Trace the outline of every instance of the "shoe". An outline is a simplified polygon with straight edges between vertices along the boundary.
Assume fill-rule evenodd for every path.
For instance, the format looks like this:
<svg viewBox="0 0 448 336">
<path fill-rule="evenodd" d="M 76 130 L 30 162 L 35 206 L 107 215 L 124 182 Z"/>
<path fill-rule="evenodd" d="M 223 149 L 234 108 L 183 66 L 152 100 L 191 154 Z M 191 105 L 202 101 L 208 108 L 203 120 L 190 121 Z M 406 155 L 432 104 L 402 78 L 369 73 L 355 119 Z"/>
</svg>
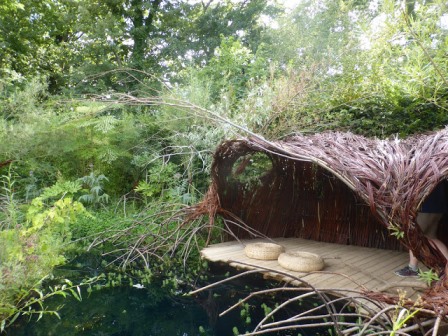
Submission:
<svg viewBox="0 0 448 336">
<path fill-rule="evenodd" d="M 397 276 L 404 277 L 418 277 L 419 275 L 419 270 L 414 270 L 408 266 L 405 266 L 404 268 L 394 271 L 394 272 Z"/>
</svg>

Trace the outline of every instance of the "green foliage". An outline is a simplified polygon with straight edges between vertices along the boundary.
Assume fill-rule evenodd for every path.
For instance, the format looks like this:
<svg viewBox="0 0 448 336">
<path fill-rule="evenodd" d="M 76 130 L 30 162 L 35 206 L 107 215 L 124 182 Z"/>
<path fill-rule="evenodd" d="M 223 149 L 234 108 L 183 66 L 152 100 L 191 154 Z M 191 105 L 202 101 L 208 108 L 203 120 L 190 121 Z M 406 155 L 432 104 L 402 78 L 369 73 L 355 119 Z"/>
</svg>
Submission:
<svg viewBox="0 0 448 336">
<path fill-rule="evenodd" d="M 198 331 L 199 331 L 199 335 L 202 336 L 208 335 L 207 334 L 205 328 L 203 326 L 199 326 Z"/>
<path fill-rule="evenodd" d="M 55 3 L 50 0 L 35 1 L 31 0 L 4 0 L 0 8 L 0 44 L 2 48 L 0 63 L 1 71 L 15 72 L 27 78 L 40 74 L 49 78 L 51 92 L 59 92 L 68 84 L 92 92 L 106 91 L 112 88 L 118 91 L 127 90 L 126 86 L 135 86 L 124 73 L 110 73 L 111 70 L 119 68 L 149 69 L 157 75 L 180 71 L 186 63 L 202 64 L 210 58 L 221 40 L 220 35 L 235 37 L 245 31 L 244 41 L 253 50 L 259 42 L 261 29 L 258 18 L 265 12 L 269 15 L 274 11 L 265 1 L 246 1 L 240 4 L 229 1 L 211 2 L 207 4 L 183 2 L 184 1 L 164 3 L 158 0 L 145 1 L 141 0 L 120 0 L 100 2 L 89 0 L 80 2 L 62 1 Z M 103 76 L 90 76 L 101 72 Z M 136 78 L 143 78 L 137 71 Z M 158 81 L 152 80 L 154 86 Z"/>
<path fill-rule="evenodd" d="M 39 197 L 33 200 L 28 208 L 26 216 L 29 223 L 28 227 L 25 232 L 27 234 L 32 234 L 43 231 L 44 233 L 48 229 L 50 233 L 57 233 L 60 237 L 62 243 L 70 239 L 70 234 L 69 223 L 73 221 L 80 214 L 85 213 L 85 210 L 82 204 L 67 197 L 55 201 L 51 207 L 47 207 L 43 202 L 43 198 Z"/>
<path fill-rule="evenodd" d="M 70 69 L 70 60 L 75 50 L 69 48 L 70 42 L 75 40 L 72 28 L 76 19 L 75 13 L 77 5 L 70 1 L 61 1 L 56 3 L 52 1 L 14 0 L 4 0 L 0 8 L 0 44 L 2 48 L 0 56 L 0 72 L 14 72 L 29 78 L 39 75 L 48 76 L 53 90 L 57 90 L 63 82 L 64 72 Z"/>
<path fill-rule="evenodd" d="M 419 309 L 417 309 L 411 312 L 411 311 L 405 308 L 403 308 L 398 314 L 393 322 L 392 330 L 390 334 L 390 336 L 395 336 L 397 331 L 406 326 L 406 323 L 412 319 L 419 311 Z"/>
<path fill-rule="evenodd" d="M 79 240 L 79 244 L 85 245 L 85 244 L 89 245 L 92 241 L 94 239 L 106 232 L 118 232 L 121 230 L 126 230 L 131 224 L 130 219 L 119 213 L 113 209 L 107 208 L 103 208 L 95 209 L 95 211 L 92 215 L 90 212 L 81 214 L 72 222 L 70 226 L 73 239 Z"/>
<path fill-rule="evenodd" d="M 318 4 L 314 1 L 304 1 L 293 12 L 279 21 L 279 29 L 269 31 L 267 36 L 273 56 L 286 71 L 283 75 L 285 79 L 275 79 L 271 85 L 281 85 L 273 98 L 274 106 L 281 108 L 274 116 L 270 125 L 269 133 L 274 132 L 276 136 L 296 131 L 320 131 L 330 129 L 349 130 L 366 135 L 383 137 L 398 133 L 402 136 L 441 128 L 448 122 L 446 112 L 446 77 L 447 63 L 444 54 L 447 30 L 441 23 L 441 17 L 447 5 L 440 2 L 422 5 L 409 1 L 410 12 L 403 11 L 399 4 L 387 1 L 376 9 L 357 2 L 346 2 L 324 1 Z"/>
<path fill-rule="evenodd" d="M 261 180 L 263 176 L 267 174 L 271 171 L 272 167 L 272 162 L 270 158 L 264 154 L 258 153 L 252 155 L 248 155 L 240 158 L 235 162 L 233 171 L 231 176 L 248 189 L 252 189 L 256 186 L 261 184 Z"/>
<path fill-rule="evenodd" d="M 13 322 L 19 315 L 44 314 L 44 309 L 42 305 L 43 301 L 49 295 L 58 294 L 65 295 L 61 292 L 71 291 L 70 287 L 63 286 L 59 289 L 51 290 L 50 294 L 44 295 L 40 290 L 42 280 L 50 275 L 55 267 L 64 263 L 65 259 L 64 253 L 68 248 L 67 244 L 71 242 L 71 235 L 70 224 L 81 214 L 87 214 L 82 204 L 67 197 L 62 197 L 48 204 L 44 201 L 69 192 L 75 192 L 80 188 L 74 184 L 65 184 L 69 188 L 63 192 L 63 182 L 51 188 L 45 189 L 41 196 L 34 198 L 26 208 L 26 213 L 16 217 L 16 220 L 22 219 L 13 226 L 4 226 L 0 232 L 0 278 L 0 315 L 3 329 Z M 24 207 L 19 207 L 16 211 L 23 211 Z M 41 307 L 36 311 L 35 303 Z M 9 176 L 9 185 L 13 184 Z M 36 296 L 32 293 L 40 294 Z"/>
<path fill-rule="evenodd" d="M 193 189 L 189 186 L 188 181 L 179 171 L 179 167 L 175 164 L 170 162 L 164 163 L 160 160 L 153 163 L 152 167 L 148 169 L 147 176 L 145 181 L 140 181 L 135 189 L 135 191 L 142 195 L 146 204 L 150 204 L 152 202 L 166 202 L 175 203 L 180 202 L 184 204 L 192 204 L 197 200 Z"/>
<path fill-rule="evenodd" d="M 0 127 L 0 161 L 7 160 L 17 161 L 17 173 L 22 176 L 28 176 L 27 181 L 21 179 L 20 183 L 27 184 L 26 195 L 28 200 L 38 195 L 42 187 L 51 185 L 58 180 L 73 180 L 90 172 L 92 163 L 96 169 L 111 177 L 112 181 L 107 187 L 115 193 L 129 191 L 138 173 L 136 167 L 129 164 L 133 156 L 148 145 L 156 150 L 158 146 L 150 146 L 150 142 L 141 141 L 141 136 L 152 136 L 145 133 L 151 128 L 140 123 L 149 121 L 140 116 L 136 117 L 114 106 L 109 112 L 115 111 L 115 115 L 102 115 L 105 111 L 105 104 L 65 104 L 56 108 L 51 107 L 48 100 L 46 104 L 40 103 L 36 109 L 23 111 L 18 118 L 11 118 L 4 121 L 4 128 Z M 40 159 L 45 156 L 45 160 Z"/>
<path fill-rule="evenodd" d="M 45 114 L 42 104 L 47 95 L 47 90 L 48 86 L 45 79 L 41 77 L 33 77 L 28 82 L 16 75 L 12 74 L 10 76 L 6 76 L 0 80 L 0 96 L 3 102 L 0 108 L 0 114 L 5 120 L 9 120 L 13 119 L 18 120 L 27 120 L 37 118 Z"/>
<path fill-rule="evenodd" d="M 109 199 L 109 195 L 104 192 L 104 188 L 103 183 L 108 181 L 108 178 L 102 174 L 97 175 L 93 172 L 77 180 L 88 188 L 84 190 L 85 194 L 79 197 L 79 200 L 88 204 L 99 205 L 103 204 L 108 203 Z"/>
<path fill-rule="evenodd" d="M 67 196 L 73 197 L 77 192 L 81 190 L 81 185 L 79 181 L 66 181 L 60 180 L 53 185 L 44 189 L 42 193 L 39 198 L 41 200 L 55 199 Z"/>
<path fill-rule="evenodd" d="M 57 310 L 61 308 L 60 306 L 55 310 L 50 310 L 44 306 L 44 302 L 51 297 L 58 295 L 64 297 L 71 296 L 77 300 L 82 302 L 81 290 L 81 286 L 92 286 L 92 284 L 100 279 L 100 277 L 95 277 L 93 278 L 87 279 L 77 285 L 73 284 L 70 280 L 64 279 L 63 283 L 54 286 L 50 286 L 47 294 L 40 289 L 43 279 L 39 281 L 31 288 L 22 290 L 17 299 L 17 304 L 11 305 L 4 302 L 0 303 L 0 332 L 3 332 L 20 317 L 28 316 L 31 320 L 32 316 L 37 316 L 37 322 L 45 315 L 53 315 L 60 319 L 60 316 Z"/>
<path fill-rule="evenodd" d="M 262 303 L 261 305 L 261 309 L 262 308 L 264 312 L 264 316 L 266 317 L 274 310 L 268 306 L 264 303 Z M 270 320 L 273 321 L 274 321 L 274 317 L 272 316 L 270 316 Z"/>
<path fill-rule="evenodd" d="M 251 308 L 248 303 L 243 303 L 240 312 L 240 316 L 242 320 L 246 325 L 250 325 L 252 321 L 251 322 L 250 309 Z"/>
<path fill-rule="evenodd" d="M 102 281 L 96 283 L 87 290 L 89 294 L 95 291 L 122 286 L 129 286 L 141 289 L 148 287 L 152 283 L 154 276 L 153 271 L 147 268 L 141 269 L 137 267 L 127 270 L 120 268 L 109 267 L 109 271 L 102 273 L 99 277 Z M 159 294 L 157 299 L 161 300 L 164 296 Z M 158 304 L 155 301 L 154 304 Z M 156 299 L 156 296 L 153 297 Z"/>
<path fill-rule="evenodd" d="M 223 38 L 220 47 L 216 48 L 214 57 L 210 61 L 209 65 L 201 70 L 199 77 L 211 82 L 212 88 L 212 100 L 216 101 L 220 97 L 225 94 L 231 104 L 244 96 L 246 90 L 246 86 L 251 74 L 251 69 L 254 59 L 252 52 L 239 41 L 232 38 Z"/>
<path fill-rule="evenodd" d="M 164 191 L 174 187 L 177 181 L 173 178 L 177 173 L 177 168 L 175 164 L 171 163 L 163 164 L 163 162 L 159 161 L 159 164 L 155 165 L 148 170 L 148 182 L 140 181 L 138 185 L 135 190 L 141 193 L 146 197 L 155 199 L 161 197 Z M 178 180 L 181 177 L 177 175 Z"/>
<path fill-rule="evenodd" d="M 15 185 L 16 183 L 14 174 L 10 167 L 7 175 L 1 176 L 1 181 L 2 185 L 0 189 L 0 230 L 10 229 L 16 227 L 20 223 L 22 215 L 19 206 L 19 202 L 16 196 L 15 189 Z"/>
<path fill-rule="evenodd" d="M 388 228 L 390 232 L 390 234 L 394 236 L 398 239 L 403 239 L 404 235 L 404 231 L 401 230 L 400 227 L 391 223 L 390 224 Z"/>
<path fill-rule="evenodd" d="M 430 269 L 431 270 L 425 271 L 420 270 L 419 274 L 419 278 L 425 282 L 429 287 L 434 281 L 438 281 L 439 280 L 439 276 L 434 271 Z"/>
</svg>

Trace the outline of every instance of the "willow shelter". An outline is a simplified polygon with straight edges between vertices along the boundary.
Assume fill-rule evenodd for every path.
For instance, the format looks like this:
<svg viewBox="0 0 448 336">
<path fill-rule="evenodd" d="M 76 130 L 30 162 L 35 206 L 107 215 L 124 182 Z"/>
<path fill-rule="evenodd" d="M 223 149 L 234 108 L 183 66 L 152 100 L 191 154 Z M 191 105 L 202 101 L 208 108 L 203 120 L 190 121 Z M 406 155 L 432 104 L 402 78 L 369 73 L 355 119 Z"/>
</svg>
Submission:
<svg viewBox="0 0 448 336">
<path fill-rule="evenodd" d="M 447 311 L 448 299 L 445 259 L 439 250 L 431 245 L 416 223 L 417 212 L 423 201 L 442 180 L 448 177 L 448 128 L 434 133 L 414 136 L 404 139 L 394 138 L 386 140 L 372 139 L 350 133 L 330 132 L 308 135 L 297 134 L 281 141 L 270 142 L 258 137 L 225 141 L 216 149 L 212 166 L 212 181 L 206 197 L 196 208 L 196 214 L 206 214 L 210 216 L 211 226 L 216 225 L 214 220 L 217 215 L 222 216 L 228 242 L 221 246 L 229 246 L 234 242 L 263 237 L 274 240 L 297 239 L 303 242 L 320 242 L 355 248 L 372 248 L 378 251 L 400 251 L 404 257 L 401 261 L 407 262 L 407 252 L 409 248 L 421 262 L 440 276 L 440 280 L 432 283 L 423 294 L 425 305 L 435 311 Z M 439 236 L 447 243 L 447 224 L 439 226 Z M 204 249 L 206 255 L 213 245 Z"/>
</svg>

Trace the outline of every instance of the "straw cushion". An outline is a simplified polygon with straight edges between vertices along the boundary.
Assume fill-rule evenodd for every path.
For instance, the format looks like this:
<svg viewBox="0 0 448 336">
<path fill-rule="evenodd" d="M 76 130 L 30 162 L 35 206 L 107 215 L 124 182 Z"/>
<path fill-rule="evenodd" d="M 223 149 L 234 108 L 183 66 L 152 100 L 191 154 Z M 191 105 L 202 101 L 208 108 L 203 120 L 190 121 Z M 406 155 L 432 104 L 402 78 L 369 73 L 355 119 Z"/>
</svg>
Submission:
<svg viewBox="0 0 448 336">
<path fill-rule="evenodd" d="M 253 243 L 247 244 L 244 250 L 247 257 L 254 259 L 265 260 L 276 260 L 283 251 L 284 253 L 284 247 L 278 244 L 270 243 L 259 242 L 257 243 Z"/>
<path fill-rule="evenodd" d="M 278 262 L 283 268 L 294 271 L 305 272 L 309 272 L 322 270 L 324 266 L 324 262 L 322 258 L 318 255 L 313 253 L 305 252 L 288 252 L 286 253 L 282 253 L 279 255 Z"/>
</svg>

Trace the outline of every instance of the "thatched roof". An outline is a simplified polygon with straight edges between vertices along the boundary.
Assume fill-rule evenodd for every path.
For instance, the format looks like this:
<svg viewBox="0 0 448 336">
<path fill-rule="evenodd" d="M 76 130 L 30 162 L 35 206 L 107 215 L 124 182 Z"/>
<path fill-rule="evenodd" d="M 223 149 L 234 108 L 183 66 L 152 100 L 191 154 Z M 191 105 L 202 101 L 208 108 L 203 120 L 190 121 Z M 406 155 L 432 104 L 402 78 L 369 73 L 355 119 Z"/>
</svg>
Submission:
<svg viewBox="0 0 448 336">
<path fill-rule="evenodd" d="M 213 218 L 216 212 L 239 223 L 236 232 L 244 225 L 250 231 L 255 224 L 246 222 L 252 218 L 262 218 L 266 230 L 262 233 L 270 232 L 266 226 L 279 225 L 280 216 L 283 222 L 289 220 L 293 214 L 289 208 L 299 206 L 310 198 L 297 199 L 297 194 L 312 189 L 303 182 L 297 182 L 299 174 L 303 180 L 303 171 L 308 171 L 308 175 L 319 179 L 328 176 L 332 189 L 336 183 L 346 185 L 336 190 L 331 199 L 335 202 L 342 196 L 361 208 L 370 208 L 369 215 L 361 211 L 361 217 L 374 216 L 381 229 L 374 229 L 376 224 L 370 225 L 370 231 L 360 240 L 368 240 L 379 232 L 388 234 L 385 240 L 398 240 L 403 247 L 411 249 L 419 260 L 442 276 L 442 285 L 445 278 L 445 259 L 441 253 L 430 244 L 416 223 L 416 215 L 421 204 L 439 182 L 448 177 L 448 128 L 434 133 L 415 136 L 405 139 L 394 138 L 389 140 L 371 139 L 349 133 L 332 132 L 310 135 L 295 135 L 281 141 L 270 142 L 256 137 L 223 142 L 217 149 L 212 168 L 212 184 L 202 206 Z M 258 184 L 247 186 L 238 179 L 238 175 L 250 162 L 250 157 L 255 153 L 264 153 L 272 162 L 272 168 L 259 177 Z M 324 198 L 315 197 L 318 207 L 308 206 L 312 209 L 320 209 L 326 204 L 319 204 Z M 294 218 L 295 226 L 305 226 L 299 215 Z M 266 213 L 266 209 L 276 207 L 275 212 Z M 296 200 L 289 204 L 285 196 Z M 291 234 L 291 229 L 285 229 L 282 233 Z M 342 229 L 333 230 L 332 236 Z M 322 221 L 319 214 L 316 224 Z M 288 213 L 287 217 L 281 215 L 283 211 Z M 351 198 L 347 196 L 347 190 L 352 194 Z M 302 216 L 307 210 L 302 209 Z M 262 212 L 267 214 L 260 217 Z M 285 209 L 278 209 L 285 205 Z"/>
</svg>

